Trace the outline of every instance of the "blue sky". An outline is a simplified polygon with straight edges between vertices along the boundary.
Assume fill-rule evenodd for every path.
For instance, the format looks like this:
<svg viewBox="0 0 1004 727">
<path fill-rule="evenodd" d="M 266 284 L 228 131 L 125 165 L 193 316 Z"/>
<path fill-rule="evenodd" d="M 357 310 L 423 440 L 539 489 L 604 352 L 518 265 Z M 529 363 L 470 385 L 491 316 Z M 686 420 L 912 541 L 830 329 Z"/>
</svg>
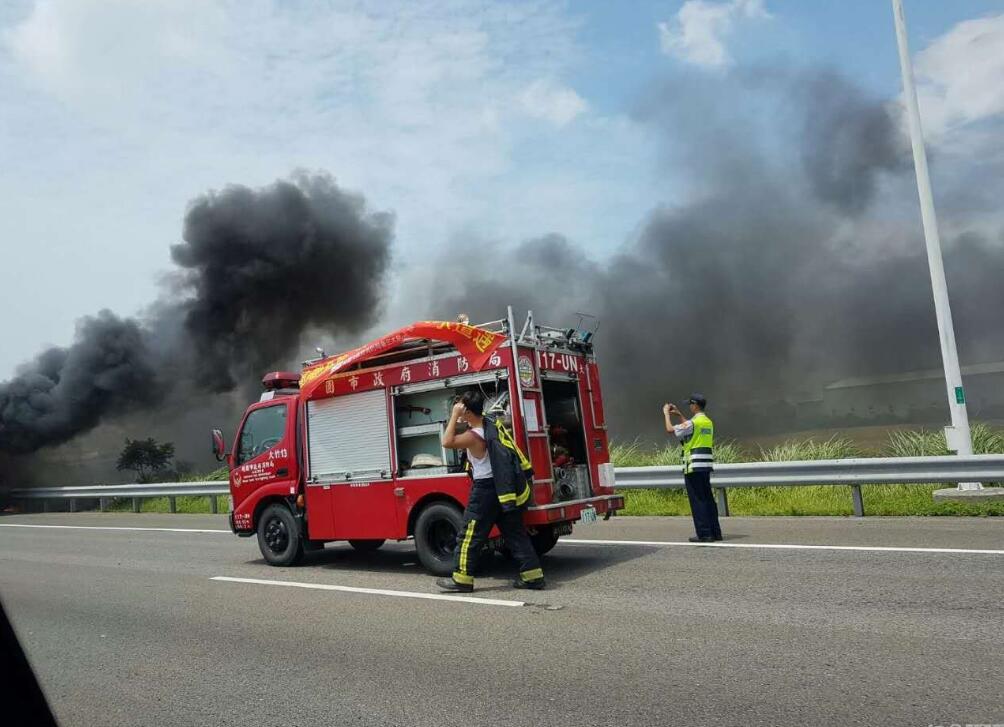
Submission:
<svg viewBox="0 0 1004 727">
<path fill-rule="evenodd" d="M 738 63 L 780 59 L 796 64 L 831 64 L 875 92 L 886 96 L 899 92 L 900 79 L 890 3 L 885 0 L 769 0 L 764 4 L 772 19 L 751 24 L 732 37 L 729 48 Z M 683 2 L 638 2 L 614 3 L 592 0 L 571 5 L 582 18 L 580 38 L 594 60 L 577 71 L 571 80 L 596 107 L 612 113 L 624 108 L 651 78 L 651 73 L 638 73 L 645 68 L 653 72 L 679 72 L 688 66 L 661 53 L 655 27 L 678 11 Z M 906 7 L 911 43 L 915 52 L 961 21 L 1004 12 L 1002 0 L 965 0 L 948 2 L 907 0 Z"/>
<path fill-rule="evenodd" d="M 49 344 L 69 343 L 76 319 L 105 307 L 129 316 L 155 300 L 170 266 L 167 246 L 178 241 L 186 203 L 204 191 L 233 183 L 261 186 L 300 167 L 329 170 L 343 186 L 363 193 L 372 207 L 397 215 L 396 281 L 428 264 L 443 251 L 484 241 L 507 245 L 554 231 L 567 235 L 600 259 L 629 241 L 647 212 L 693 193 L 687 179 L 655 162 L 660 152 L 650 129 L 636 119 L 639 102 L 658 79 L 683 78 L 698 84 L 759 63 L 833 67 L 877 96 L 893 100 L 899 92 L 899 69 L 888 1 L 815 2 L 740 0 L 673 2 L 491 2 L 472 0 L 301 3 L 221 0 L 15 0 L 0 7 L 0 159 L 0 252 L 0 303 L 9 311 L 0 358 L 0 378 Z M 929 141 L 940 154 L 986 154 L 978 129 L 1004 114 L 1004 1 L 906 2 Z M 387 317 L 402 316 L 394 287 Z"/>
</svg>

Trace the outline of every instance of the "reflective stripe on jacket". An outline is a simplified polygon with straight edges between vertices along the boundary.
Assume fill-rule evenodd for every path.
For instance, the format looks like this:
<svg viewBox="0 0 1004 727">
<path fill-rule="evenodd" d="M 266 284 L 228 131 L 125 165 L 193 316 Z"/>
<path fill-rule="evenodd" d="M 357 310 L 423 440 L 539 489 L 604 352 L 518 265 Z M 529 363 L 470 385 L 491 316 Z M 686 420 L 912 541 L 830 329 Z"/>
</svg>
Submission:
<svg viewBox="0 0 1004 727">
<path fill-rule="evenodd" d="M 486 416 L 484 422 L 485 439 L 491 460 L 494 483 L 499 503 L 504 511 L 525 507 L 530 501 L 533 472 L 530 461 L 520 449 L 512 435 L 502 422 Z"/>
</svg>

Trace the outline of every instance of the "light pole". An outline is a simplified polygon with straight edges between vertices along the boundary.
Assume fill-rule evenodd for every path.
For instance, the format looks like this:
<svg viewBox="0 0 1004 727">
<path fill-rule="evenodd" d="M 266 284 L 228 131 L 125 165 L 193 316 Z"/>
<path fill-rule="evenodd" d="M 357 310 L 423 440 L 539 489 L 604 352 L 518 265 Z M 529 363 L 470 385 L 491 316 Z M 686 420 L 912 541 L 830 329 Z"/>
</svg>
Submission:
<svg viewBox="0 0 1004 727">
<path fill-rule="evenodd" d="M 900 63 L 917 183 L 937 320 L 952 426 L 945 429 L 946 440 L 949 448 L 961 455 L 972 455 L 971 435 L 945 275 L 939 234 L 935 212 L 908 41 L 902 0 L 892 0 Z M 980 483 L 959 483 L 959 489 L 981 489 Z"/>
</svg>

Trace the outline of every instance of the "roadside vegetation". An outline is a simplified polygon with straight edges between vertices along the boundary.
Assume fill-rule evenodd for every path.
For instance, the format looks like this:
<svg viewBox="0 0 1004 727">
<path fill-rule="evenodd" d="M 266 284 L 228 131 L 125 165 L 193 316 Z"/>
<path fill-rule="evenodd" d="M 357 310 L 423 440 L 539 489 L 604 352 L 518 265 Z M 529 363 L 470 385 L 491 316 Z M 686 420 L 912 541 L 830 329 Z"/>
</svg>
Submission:
<svg viewBox="0 0 1004 727">
<path fill-rule="evenodd" d="M 883 447 L 876 449 L 862 448 L 850 439 L 837 436 L 826 439 L 791 440 L 769 447 L 750 448 L 728 440 L 715 447 L 716 463 L 810 460 L 881 456 L 935 456 L 949 454 L 942 431 L 921 430 L 891 432 Z M 850 516 L 853 512 L 850 488 L 838 486 L 774 487 L 732 489 L 728 493 L 730 512 L 735 515 L 817 515 Z M 934 503 L 932 496 L 934 490 L 951 485 L 932 484 L 928 485 L 864 485 L 862 491 L 866 515 L 957 515 L 1004 516 L 1004 502 L 973 505 L 962 503 Z M 684 491 L 666 490 L 625 490 L 626 508 L 620 515 L 689 515 L 689 505 Z M 672 445 L 662 448 L 646 447 L 637 442 L 612 444 L 610 453 L 614 466 L 678 466 L 680 461 L 679 447 Z M 1004 430 L 976 422 L 972 429 L 974 449 L 979 454 L 1004 454 Z M 177 513 L 210 513 L 209 499 L 205 497 L 176 497 Z M 169 509 L 167 497 L 141 500 L 141 512 L 166 513 Z M 224 467 L 207 474 L 192 474 L 181 477 L 181 481 L 228 480 L 228 470 Z M 113 511 L 131 511 L 132 499 L 121 499 L 110 504 Z M 229 498 L 221 495 L 218 499 L 219 513 L 228 512 Z"/>
<path fill-rule="evenodd" d="M 177 496 L 176 500 L 176 513 L 193 514 L 207 514 L 211 512 L 210 498 L 201 496 Z M 177 481 L 191 482 L 202 481 L 228 481 L 228 471 L 225 466 L 206 474 L 189 474 L 179 477 Z M 146 513 L 169 513 L 169 500 L 165 497 L 159 498 L 144 498 L 140 500 L 140 511 Z M 109 504 L 109 510 L 116 512 L 132 512 L 132 498 L 116 498 Z M 221 495 L 217 499 L 219 513 L 225 513 L 229 511 L 229 496 Z"/>
<path fill-rule="evenodd" d="M 881 456 L 935 456 L 949 454 L 942 431 L 914 430 L 891 432 L 885 445 L 875 450 L 863 449 L 850 439 L 837 436 L 824 440 L 792 440 L 767 448 L 745 448 L 734 442 L 725 442 L 715 447 L 715 463 L 813 460 Z M 774 487 L 730 489 L 728 493 L 730 512 L 735 515 L 850 515 L 853 511 L 850 487 L 819 486 L 815 487 Z M 928 485 L 866 485 L 861 487 L 866 515 L 1004 515 L 1004 503 L 934 503 L 932 491 L 952 485 L 932 484 Z M 671 490 L 629 490 L 625 492 L 626 508 L 622 515 L 690 515 L 686 492 Z M 675 466 L 680 464 L 679 447 L 672 445 L 662 448 L 647 448 L 636 442 L 611 446 L 611 460 L 617 467 L 640 466 Z M 1004 454 L 1004 430 L 976 422 L 972 428 L 974 451 L 980 454 Z"/>
</svg>

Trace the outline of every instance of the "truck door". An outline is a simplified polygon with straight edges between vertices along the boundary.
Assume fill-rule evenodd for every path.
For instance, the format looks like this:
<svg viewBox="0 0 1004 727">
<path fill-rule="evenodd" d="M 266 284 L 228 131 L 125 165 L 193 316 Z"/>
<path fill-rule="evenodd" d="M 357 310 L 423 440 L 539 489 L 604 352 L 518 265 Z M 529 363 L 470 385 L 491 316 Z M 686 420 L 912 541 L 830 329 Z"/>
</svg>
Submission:
<svg viewBox="0 0 1004 727">
<path fill-rule="evenodd" d="M 307 402 L 307 427 L 309 474 L 308 486 L 309 510 L 327 509 L 308 521 L 311 537 L 321 539 L 384 539 L 398 537 L 397 514 L 391 468 L 390 433 L 387 392 L 382 388 Z"/>
<path fill-rule="evenodd" d="M 517 436 L 525 432 L 528 450 L 527 454 L 531 461 L 534 472 L 534 487 L 533 500 L 536 505 L 549 504 L 553 499 L 553 476 L 551 463 L 547 416 L 543 404 L 541 389 L 541 372 L 538 365 L 537 350 L 521 346 L 517 348 L 516 369 L 518 380 L 518 387 L 521 397 L 522 431 L 517 427 Z"/>
<path fill-rule="evenodd" d="M 291 414 L 288 400 L 254 406 L 247 413 L 234 446 L 234 467 L 231 473 L 232 491 L 234 498 L 234 509 L 259 487 L 288 481 L 294 484 L 298 475 L 293 433 L 295 417 Z"/>
</svg>

